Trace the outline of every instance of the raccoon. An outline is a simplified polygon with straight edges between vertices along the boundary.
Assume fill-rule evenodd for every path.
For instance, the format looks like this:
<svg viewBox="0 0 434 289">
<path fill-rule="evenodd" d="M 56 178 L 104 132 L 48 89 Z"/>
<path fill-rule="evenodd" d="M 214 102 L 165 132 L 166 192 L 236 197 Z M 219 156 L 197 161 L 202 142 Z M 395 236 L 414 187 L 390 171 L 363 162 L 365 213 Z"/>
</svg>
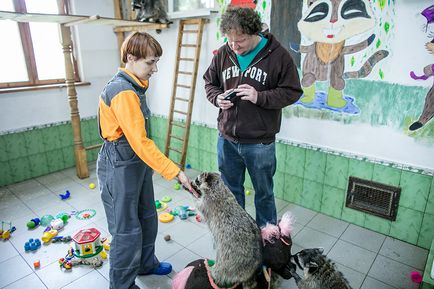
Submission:
<svg viewBox="0 0 434 289">
<path fill-rule="evenodd" d="M 305 249 L 292 256 L 292 259 L 299 268 L 304 271 L 304 276 L 302 279 L 295 271 L 295 266 L 291 266 L 289 269 L 296 282 L 299 289 L 352 289 L 348 282 L 344 277 L 342 273 L 337 270 L 333 262 L 323 254 L 323 248 L 315 248 L 313 249 Z"/>
<path fill-rule="evenodd" d="M 132 6 L 133 10 L 139 10 L 136 14 L 136 20 L 139 21 L 144 22 L 161 23 L 165 24 L 170 22 L 167 15 L 166 10 L 161 0 L 132 0 Z"/>
<path fill-rule="evenodd" d="M 260 231 L 254 219 L 239 205 L 231 192 L 224 184 L 219 174 L 206 172 L 201 174 L 192 182 L 193 192 L 196 207 L 203 216 L 210 230 L 213 237 L 216 251 L 216 256 L 215 265 L 209 268 L 214 282 L 220 286 L 228 287 L 238 283 L 242 283 L 244 289 L 252 288 L 256 288 L 255 274 L 260 268 L 262 257 L 262 241 Z"/>
</svg>

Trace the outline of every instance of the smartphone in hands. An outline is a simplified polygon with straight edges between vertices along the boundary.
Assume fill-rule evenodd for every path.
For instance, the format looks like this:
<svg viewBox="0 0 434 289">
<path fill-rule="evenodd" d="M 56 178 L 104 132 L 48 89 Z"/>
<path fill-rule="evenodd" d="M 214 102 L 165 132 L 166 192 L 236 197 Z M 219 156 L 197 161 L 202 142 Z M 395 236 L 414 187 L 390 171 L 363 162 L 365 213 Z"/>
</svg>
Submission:
<svg viewBox="0 0 434 289">
<path fill-rule="evenodd" d="M 224 98 L 224 100 L 228 100 L 232 102 L 233 103 L 239 99 L 240 97 L 241 96 L 237 96 L 237 92 L 236 92 L 233 90 L 227 94 Z"/>
</svg>

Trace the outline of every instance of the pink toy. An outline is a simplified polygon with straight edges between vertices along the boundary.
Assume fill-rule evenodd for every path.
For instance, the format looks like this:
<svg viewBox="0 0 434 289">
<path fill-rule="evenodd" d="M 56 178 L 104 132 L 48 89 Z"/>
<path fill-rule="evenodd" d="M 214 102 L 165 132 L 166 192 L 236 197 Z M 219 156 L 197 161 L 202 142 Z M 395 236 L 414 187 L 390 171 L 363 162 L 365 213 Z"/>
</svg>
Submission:
<svg viewBox="0 0 434 289">
<path fill-rule="evenodd" d="M 421 272 L 416 271 L 412 271 L 410 274 L 411 279 L 414 283 L 418 283 L 418 284 L 422 282 L 422 278 L 423 278 L 421 274 L 419 273 Z"/>
</svg>

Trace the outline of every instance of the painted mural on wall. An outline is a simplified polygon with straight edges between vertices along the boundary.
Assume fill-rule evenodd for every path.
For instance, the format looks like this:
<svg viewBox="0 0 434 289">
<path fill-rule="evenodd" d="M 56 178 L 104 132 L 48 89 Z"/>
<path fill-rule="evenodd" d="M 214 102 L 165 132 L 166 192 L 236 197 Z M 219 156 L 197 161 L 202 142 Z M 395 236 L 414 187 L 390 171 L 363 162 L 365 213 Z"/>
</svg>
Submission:
<svg viewBox="0 0 434 289">
<path fill-rule="evenodd" d="M 424 106 L 422 112 L 417 121 L 413 122 L 410 126 L 408 130 L 413 131 L 417 130 L 421 128 L 434 117 L 434 79 L 433 81 L 433 85 L 426 95 Z M 421 15 L 426 18 L 427 23 L 423 30 L 424 30 L 431 39 L 431 41 L 426 43 L 425 46 L 428 52 L 434 55 L 434 5 L 433 5 L 421 11 Z M 425 81 L 433 76 L 434 68 L 434 63 L 426 65 L 423 69 L 423 75 L 418 76 L 414 71 L 410 71 L 410 75 L 412 79 Z"/>
<path fill-rule="evenodd" d="M 364 78 L 370 74 L 374 66 L 389 55 L 389 51 L 385 49 L 368 50 L 367 48 L 373 46 L 380 48 L 381 41 L 380 36 L 374 29 L 377 25 L 379 16 L 374 13 L 374 2 L 367 0 L 304 0 L 305 9 L 301 18 L 298 23 L 298 28 L 307 44 L 290 43 L 291 49 L 304 55 L 301 80 L 304 91 L 304 95 L 298 103 L 304 107 L 316 109 L 327 109 L 341 113 L 358 114 L 360 110 L 354 101 L 356 97 L 344 95 L 346 79 Z M 316 83 L 327 81 L 329 86 L 327 92 L 317 90 Z M 364 60 L 357 70 L 354 70 L 356 57 Z M 389 21 L 384 21 L 384 29 L 388 34 L 390 26 Z M 385 5 L 379 7 L 384 9 Z M 350 65 L 346 64 L 348 60 Z"/>
<path fill-rule="evenodd" d="M 229 5 L 245 7 L 249 7 L 256 10 L 261 17 L 262 21 L 266 27 L 270 27 L 271 2 L 271 0 L 217 0 L 220 8 L 220 15 L 223 14 L 227 7 Z M 220 33 L 218 30 L 216 34 L 217 39 L 223 43 L 227 41 Z M 219 28 L 220 18 L 219 16 L 216 20 L 217 27 Z"/>
</svg>

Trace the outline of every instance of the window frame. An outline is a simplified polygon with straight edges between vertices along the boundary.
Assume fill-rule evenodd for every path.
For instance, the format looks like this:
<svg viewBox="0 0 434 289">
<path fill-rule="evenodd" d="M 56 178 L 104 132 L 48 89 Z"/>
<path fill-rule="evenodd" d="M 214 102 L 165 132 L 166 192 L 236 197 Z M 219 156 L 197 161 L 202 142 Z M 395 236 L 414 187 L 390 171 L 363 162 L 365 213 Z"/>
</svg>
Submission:
<svg viewBox="0 0 434 289">
<path fill-rule="evenodd" d="M 29 22 L 16 22 L 18 26 L 26 67 L 28 77 L 28 81 L 0 82 L 0 89 L 34 87 L 57 84 L 65 84 L 65 78 L 39 80 L 35 55 L 33 47 L 33 42 Z M 27 10 L 25 0 L 13 0 L 14 10 L 16 12 L 23 13 L 27 13 Z M 72 57 L 74 69 L 74 77 L 75 82 L 80 82 L 80 78 L 78 72 L 78 66 L 73 52 L 73 43 L 71 44 L 72 52 Z M 64 3 L 66 14 L 69 14 L 69 5 L 68 0 L 65 0 Z"/>
</svg>

